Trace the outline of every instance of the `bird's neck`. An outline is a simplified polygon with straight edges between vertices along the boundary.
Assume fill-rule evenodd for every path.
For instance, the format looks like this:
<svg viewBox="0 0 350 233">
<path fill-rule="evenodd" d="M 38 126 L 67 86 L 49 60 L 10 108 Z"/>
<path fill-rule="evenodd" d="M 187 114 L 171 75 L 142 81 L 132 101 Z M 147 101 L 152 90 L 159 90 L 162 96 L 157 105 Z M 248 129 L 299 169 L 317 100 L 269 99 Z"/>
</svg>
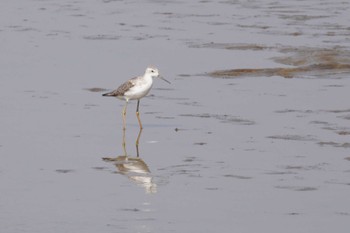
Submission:
<svg viewBox="0 0 350 233">
<path fill-rule="evenodd" d="M 145 74 L 144 76 L 145 80 L 150 81 L 154 80 L 153 79 L 153 76 L 149 74 Z"/>
</svg>

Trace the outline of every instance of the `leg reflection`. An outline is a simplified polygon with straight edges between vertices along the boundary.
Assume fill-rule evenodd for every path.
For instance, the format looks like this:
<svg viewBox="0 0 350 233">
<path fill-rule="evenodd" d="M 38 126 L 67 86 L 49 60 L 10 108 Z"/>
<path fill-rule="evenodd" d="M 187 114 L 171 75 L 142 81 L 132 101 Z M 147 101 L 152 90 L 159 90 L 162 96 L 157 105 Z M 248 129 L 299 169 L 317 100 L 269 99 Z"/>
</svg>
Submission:
<svg viewBox="0 0 350 233">
<path fill-rule="evenodd" d="M 139 147 L 140 140 L 142 132 L 142 128 L 140 128 L 138 135 L 135 142 L 136 150 L 136 156 L 128 156 L 126 148 L 126 131 L 127 130 L 123 129 L 122 140 L 122 146 L 124 154 L 113 158 L 103 158 L 104 162 L 105 161 L 113 162 L 117 169 L 117 173 L 121 174 L 127 177 L 134 183 L 144 188 L 146 193 L 157 193 L 157 187 L 153 180 L 150 170 L 147 164 L 140 158 Z"/>
<path fill-rule="evenodd" d="M 123 128 L 122 143 L 122 147 L 124 152 L 124 156 L 127 156 L 126 145 L 125 134 L 126 136 L 126 130 L 127 129 Z"/>
<path fill-rule="evenodd" d="M 137 157 L 139 157 L 139 142 L 142 132 L 142 130 L 144 129 L 140 128 L 137 139 L 136 140 L 136 144 L 135 142 L 136 146 Z"/>
</svg>

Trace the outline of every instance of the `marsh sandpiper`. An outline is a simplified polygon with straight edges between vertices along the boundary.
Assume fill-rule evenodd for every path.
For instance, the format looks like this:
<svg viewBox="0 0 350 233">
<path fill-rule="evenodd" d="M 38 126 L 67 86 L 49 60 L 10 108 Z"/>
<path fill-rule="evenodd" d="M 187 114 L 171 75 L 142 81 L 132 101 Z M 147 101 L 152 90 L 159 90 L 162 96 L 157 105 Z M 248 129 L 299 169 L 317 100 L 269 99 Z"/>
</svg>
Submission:
<svg viewBox="0 0 350 233">
<path fill-rule="evenodd" d="M 144 75 L 133 78 L 120 85 L 117 89 L 107 93 L 103 94 L 103 96 L 117 97 L 118 98 L 126 101 L 125 105 L 122 112 L 123 120 L 123 128 L 125 131 L 126 125 L 126 111 L 129 100 L 137 100 L 136 114 L 140 128 L 143 129 L 139 114 L 139 109 L 140 99 L 147 95 L 152 87 L 153 82 L 153 78 L 159 78 L 165 81 L 170 84 L 170 82 L 161 76 L 158 69 L 149 65 L 145 71 Z"/>
</svg>

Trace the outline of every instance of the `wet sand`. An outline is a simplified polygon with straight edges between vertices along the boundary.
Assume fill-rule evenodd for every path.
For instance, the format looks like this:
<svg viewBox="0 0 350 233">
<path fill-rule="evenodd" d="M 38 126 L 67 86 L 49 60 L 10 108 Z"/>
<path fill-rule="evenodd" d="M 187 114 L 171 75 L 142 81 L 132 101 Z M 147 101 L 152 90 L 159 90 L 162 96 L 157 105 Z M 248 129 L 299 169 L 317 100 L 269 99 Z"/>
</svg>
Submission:
<svg viewBox="0 0 350 233">
<path fill-rule="evenodd" d="M 334 76 L 336 74 L 343 73 L 346 75 L 350 73 L 350 52 L 345 48 L 336 47 L 327 49 L 323 48 L 319 48 L 297 47 L 293 48 L 285 47 L 275 48 L 264 48 L 270 50 L 274 49 L 280 51 L 278 52 L 289 54 L 287 56 L 271 58 L 276 62 L 287 66 L 289 67 L 265 68 L 251 68 L 226 70 L 210 72 L 209 75 L 215 77 L 236 77 L 249 76 L 262 77 L 281 76 L 287 78 L 311 76 L 324 77 Z M 212 48 L 222 47 L 228 49 L 243 49 L 248 50 L 265 49 L 261 46 L 251 45 L 228 45 L 224 46 L 221 44 L 218 46 L 214 44 L 210 44 Z"/>
<path fill-rule="evenodd" d="M 242 232 L 347 232 L 350 218 L 350 206 L 348 199 L 350 192 L 350 119 L 349 14 L 350 4 L 343 1 L 322 2 L 316 1 L 189 1 L 146 1 L 141 3 L 125 1 L 5 1 L 0 2 L 0 109 L 0 209 L 0 231 L 5 233 L 28 232 Z M 149 96 L 141 100 L 140 108 L 143 131 L 139 131 L 134 102 L 129 104 L 127 116 L 127 128 L 123 137 L 121 112 L 124 102 L 100 96 L 105 91 L 114 89 L 125 80 L 142 73 L 149 64 L 155 64 L 172 85 L 156 80 Z"/>
</svg>

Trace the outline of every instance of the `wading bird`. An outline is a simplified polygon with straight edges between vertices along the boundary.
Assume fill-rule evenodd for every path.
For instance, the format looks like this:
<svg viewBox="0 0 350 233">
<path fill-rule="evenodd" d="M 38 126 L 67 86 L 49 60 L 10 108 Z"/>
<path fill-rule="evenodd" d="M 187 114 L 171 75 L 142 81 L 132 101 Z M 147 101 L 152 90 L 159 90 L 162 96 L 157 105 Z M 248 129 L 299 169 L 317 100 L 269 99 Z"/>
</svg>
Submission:
<svg viewBox="0 0 350 233">
<path fill-rule="evenodd" d="M 165 81 L 170 84 L 170 82 L 162 77 L 159 73 L 158 69 L 154 67 L 147 67 L 143 76 L 139 76 L 131 79 L 127 81 L 111 92 L 103 94 L 103 96 L 117 97 L 118 98 L 126 101 L 125 105 L 122 112 L 123 120 L 123 129 L 127 128 L 126 127 L 126 113 L 127 105 L 129 100 L 137 100 L 136 114 L 140 128 L 143 129 L 139 114 L 139 109 L 140 99 L 147 95 L 152 87 L 153 82 L 153 78 L 159 78 Z"/>
</svg>

